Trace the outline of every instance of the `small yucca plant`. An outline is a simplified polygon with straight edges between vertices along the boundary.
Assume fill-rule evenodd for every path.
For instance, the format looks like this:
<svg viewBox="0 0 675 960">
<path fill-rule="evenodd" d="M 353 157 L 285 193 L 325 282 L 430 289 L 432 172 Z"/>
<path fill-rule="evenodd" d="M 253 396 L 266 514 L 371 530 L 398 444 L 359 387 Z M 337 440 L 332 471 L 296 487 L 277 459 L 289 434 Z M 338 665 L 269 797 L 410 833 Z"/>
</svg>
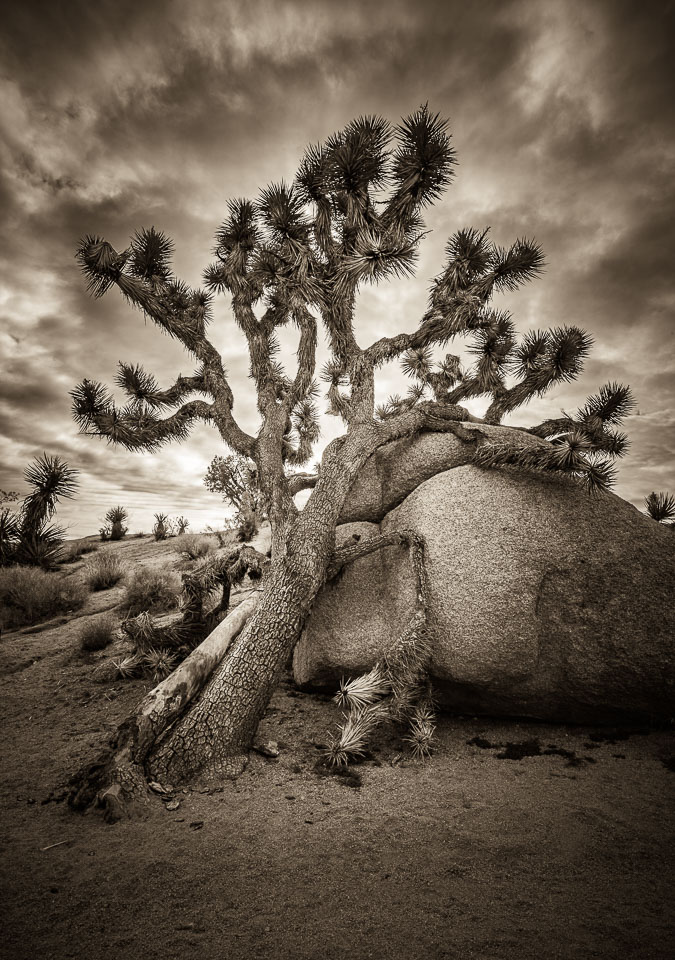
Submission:
<svg viewBox="0 0 675 960">
<path fill-rule="evenodd" d="M 176 519 L 176 523 L 177 535 L 181 535 L 185 533 L 189 526 L 189 520 L 186 518 L 181 516 Z"/>
<path fill-rule="evenodd" d="M 156 541 L 166 540 L 169 535 L 170 529 L 170 520 L 167 514 L 160 513 L 155 515 L 155 523 L 153 529 L 153 533 Z"/>
<path fill-rule="evenodd" d="M 335 695 L 334 700 L 340 707 L 346 710 L 362 708 L 372 704 L 391 691 L 391 685 L 384 671 L 380 665 L 376 665 L 370 672 L 348 681 L 344 677 L 341 679 L 339 691 Z"/>
<path fill-rule="evenodd" d="M 412 746 L 412 751 L 414 759 L 424 759 L 431 755 L 431 744 L 435 730 L 435 715 L 429 706 L 425 704 L 419 704 L 414 712 L 410 724 L 410 734 L 403 739 Z"/>
<path fill-rule="evenodd" d="M 144 668 L 149 672 L 153 680 L 159 682 L 169 675 L 174 670 L 179 658 L 176 654 L 167 648 L 158 648 L 150 647 L 143 655 L 142 660 Z"/>
<path fill-rule="evenodd" d="M 117 506 L 108 510 L 105 516 L 107 527 L 103 529 L 109 531 L 107 539 L 115 541 L 122 539 L 129 529 L 124 525 L 128 518 L 128 514 L 125 508 L 121 506 Z"/>
<path fill-rule="evenodd" d="M 143 659 L 138 653 L 130 654 L 119 660 L 114 660 L 113 663 L 117 670 L 121 679 L 131 679 L 140 675 L 143 663 Z"/>
</svg>

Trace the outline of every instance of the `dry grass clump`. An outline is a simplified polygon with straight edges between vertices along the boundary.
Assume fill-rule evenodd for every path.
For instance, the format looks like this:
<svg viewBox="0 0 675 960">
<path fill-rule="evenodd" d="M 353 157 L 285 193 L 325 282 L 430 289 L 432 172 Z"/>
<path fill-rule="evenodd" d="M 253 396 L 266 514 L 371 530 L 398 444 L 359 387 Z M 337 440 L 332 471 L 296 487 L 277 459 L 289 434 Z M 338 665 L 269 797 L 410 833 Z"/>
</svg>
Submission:
<svg viewBox="0 0 675 960">
<path fill-rule="evenodd" d="M 94 552 L 98 549 L 98 545 L 91 543 L 73 543 L 64 546 L 63 551 L 59 558 L 59 564 L 63 565 L 73 563 L 77 561 L 87 554 Z"/>
<path fill-rule="evenodd" d="M 124 567 L 117 554 L 110 552 L 103 552 L 88 561 L 85 568 L 85 579 L 91 591 L 98 591 L 108 589 L 117 584 L 122 578 L 124 574 Z"/>
<path fill-rule="evenodd" d="M 140 567 L 128 577 L 126 602 L 129 617 L 148 610 L 171 609 L 178 607 L 181 588 L 181 582 L 179 577 L 175 572 L 145 567 Z"/>
<path fill-rule="evenodd" d="M 216 551 L 216 544 L 213 538 L 202 534 L 188 534 L 184 533 L 179 535 L 174 546 L 175 551 L 181 555 L 185 555 L 192 560 L 200 559 Z"/>
<path fill-rule="evenodd" d="M 24 626 L 46 620 L 81 607 L 87 598 L 88 592 L 84 584 L 71 578 L 32 567 L 15 566 L 0 569 L 0 621 L 5 628 Z"/>
<path fill-rule="evenodd" d="M 104 615 L 89 621 L 82 626 L 79 632 L 79 643 L 82 651 L 89 652 L 100 650 L 106 648 L 113 640 L 118 627 L 117 619 L 112 614 L 104 614 Z"/>
</svg>

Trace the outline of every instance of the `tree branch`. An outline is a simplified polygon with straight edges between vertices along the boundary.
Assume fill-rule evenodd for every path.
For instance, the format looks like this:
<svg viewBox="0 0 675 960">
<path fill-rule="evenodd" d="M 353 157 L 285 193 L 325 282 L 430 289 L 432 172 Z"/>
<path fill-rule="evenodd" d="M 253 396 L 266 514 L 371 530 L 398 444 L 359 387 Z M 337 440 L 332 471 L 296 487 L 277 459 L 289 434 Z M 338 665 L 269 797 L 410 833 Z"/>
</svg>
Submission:
<svg viewBox="0 0 675 960">
<path fill-rule="evenodd" d="M 168 258 L 172 245 L 167 239 L 151 230 L 137 234 L 129 248 L 120 254 L 103 238 L 87 236 L 81 243 L 76 255 L 87 278 L 90 291 L 96 296 L 102 296 L 113 283 L 131 303 L 141 309 L 169 335 L 179 340 L 185 348 L 201 361 L 204 389 L 213 399 L 209 420 L 215 421 L 224 440 L 239 453 L 250 456 L 255 448 L 255 440 L 241 430 L 231 414 L 234 400 L 220 354 L 206 336 L 205 329 L 209 311 L 209 296 L 200 291 L 194 291 L 172 278 L 168 265 Z M 114 431 L 116 424 L 108 422 L 104 426 Z M 170 420 L 177 425 L 175 414 Z"/>
<path fill-rule="evenodd" d="M 296 317 L 301 333 L 297 352 L 298 364 L 296 375 L 286 400 L 286 407 L 289 412 L 294 408 L 296 404 L 306 396 L 311 386 L 316 364 L 317 328 L 316 320 L 305 306 L 296 312 Z"/>
<path fill-rule="evenodd" d="M 73 398 L 73 414 L 83 433 L 104 437 L 110 442 L 121 445 L 130 450 L 152 450 L 171 440 L 182 441 L 187 438 L 192 423 L 196 420 L 211 422 L 213 418 L 213 406 L 200 400 L 194 400 L 185 404 L 170 416 L 162 419 L 148 408 L 140 412 L 136 404 L 118 409 L 112 398 L 102 385 L 85 380 L 70 393 Z"/>
<path fill-rule="evenodd" d="M 328 565 L 326 576 L 327 580 L 334 578 L 344 566 L 385 547 L 393 545 L 409 545 L 416 537 L 413 531 L 396 531 L 372 537 L 365 540 L 354 538 L 353 542 L 345 544 L 334 553 Z"/>
<path fill-rule="evenodd" d="M 320 474 L 318 473 L 296 473 L 289 476 L 288 481 L 291 496 L 294 496 L 301 491 L 305 489 L 313 489 L 317 482 Z"/>
</svg>

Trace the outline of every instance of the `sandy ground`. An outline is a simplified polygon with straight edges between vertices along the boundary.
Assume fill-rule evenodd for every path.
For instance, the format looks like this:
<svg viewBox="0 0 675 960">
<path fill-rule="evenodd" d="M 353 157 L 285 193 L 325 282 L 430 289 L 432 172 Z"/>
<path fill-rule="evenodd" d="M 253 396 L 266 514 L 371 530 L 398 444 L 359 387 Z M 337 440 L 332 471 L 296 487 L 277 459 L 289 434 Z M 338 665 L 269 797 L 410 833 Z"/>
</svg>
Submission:
<svg viewBox="0 0 675 960">
<path fill-rule="evenodd" d="M 666 731 L 611 735 L 592 729 L 445 716 L 440 720 L 435 756 L 424 764 L 410 761 L 396 732 L 382 734 L 369 758 L 346 777 L 329 776 L 317 760 L 339 713 L 329 698 L 298 693 L 287 677 L 277 690 L 260 730 L 261 739 L 278 741 L 281 755 L 273 760 L 254 753 L 243 776 L 210 792 L 178 792 L 170 806 L 158 796 L 143 818 L 107 826 L 96 811 L 77 815 L 59 798 L 69 775 L 91 756 L 152 684 L 141 680 L 99 685 L 91 680 L 93 667 L 108 653 L 81 655 L 76 638 L 83 617 L 123 599 L 121 587 L 91 597 L 81 616 L 43 630 L 7 633 L 0 643 L 0 709 L 3 721 L 1 806 L 2 922 L 1 956 L 12 960 L 60 958 L 204 958 L 442 958 L 500 960 L 615 958 L 670 959 L 673 955 L 673 737 Z M 170 563 L 170 547 L 144 540 L 125 546 L 129 561 Z M 533 741 L 556 752 L 508 759 L 524 751 L 495 746 Z"/>
</svg>

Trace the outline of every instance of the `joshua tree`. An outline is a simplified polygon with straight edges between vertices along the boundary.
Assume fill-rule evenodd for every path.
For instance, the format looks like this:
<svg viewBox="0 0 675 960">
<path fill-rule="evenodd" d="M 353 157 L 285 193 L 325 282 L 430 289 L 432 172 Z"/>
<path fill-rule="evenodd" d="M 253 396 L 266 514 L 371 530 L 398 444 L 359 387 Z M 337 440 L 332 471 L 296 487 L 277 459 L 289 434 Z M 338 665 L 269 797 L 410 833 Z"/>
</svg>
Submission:
<svg viewBox="0 0 675 960">
<path fill-rule="evenodd" d="M 540 274 L 545 260 L 536 242 L 519 238 L 505 249 L 491 241 L 487 230 L 461 229 L 446 243 L 445 262 L 431 287 L 427 307 L 409 332 L 383 337 L 364 347 L 358 342 L 354 324 L 357 295 L 364 285 L 411 274 L 425 233 L 422 215 L 451 182 L 456 161 L 445 121 L 424 106 L 393 128 L 380 117 L 361 117 L 304 154 L 294 182 L 266 186 L 255 201 L 235 199 L 216 234 L 215 261 L 204 272 L 205 290 L 190 289 L 173 275 L 170 265 L 172 242 L 153 228 L 139 231 L 121 252 L 100 236 L 86 236 L 76 253 L 92 294 L 98 298 L 114 286 L 162 330 L 183 345 L 198 367 L 163 390 L 140 366 L 121 362 L 116 381 L 128 397 L 120 407 L 105 386 L 86 379 L 72 392 L 74 415 L 82 430 L 133 450 L 155 451 L 166 442 L 185 439 L 194 422 L 213 424 L 229 451 L 253 462 L 272 531 L 272 559 L 259 604 L 196 700 L 161 740 L 143 751 L 152 778 L 175 784 L 199 775 L 235 775 L 241 768 L 257 725 L 319 588 L 345 562 L 393 540 L 381 536 L 335 553 L 335 528 L 352 484 L 369 457 L 383 444 L 427 430 L 450 432 L 466 443 L 467 461 L 489 466 L 512 464 L 572 475 L 591 490 L 605 490 L 613 479 L 612 458 L 625 453 L 627 438 L 613 429 L 632 404 L 628 387 L 608 384 L 577 413 L 534 426 L 531 432 L 551 443 L 519 445 L 516 430 L 497 441 L 481 423 L 499 424 L 503 416 L 556 384 L 577 378 L 592 339 L 575 325 L 528 333 L 518 339 L 511 316 L 492 307 L 492 296 L 517 287 Z M 220 356 L 208 334 L 213 295 L 229 294 L 233 319 L 246 340 L 260 423 L 255 435 L 245 432 L 235 418 L 234 397 Z M 295 475 L 289 471 L 308 462 L 319 434 L 315 356 L 319 323 L 326 333 L 332 357 L 322 372 L 330 411 L 344 420 L 345 433 L 325 447 L 318 472 Z M 397 357 L 414 380 L 408 394 L 375 411 L 375 371 Z M 289 373 L 277 362 L 277 330 L 289 324 L 298 331 L 297 368 Z M 456 337 L 467 338 L 476 362 L 464 371 L 453 354 L 434 364 L 434 352 Z M 470 415 L 461 402 L 480 395 L 489 398 L 485 420 Z M 293 498 L 304 487 L 312 490 L 304 509 L 298 510 Z"/>
<path fill-rule="evenodd" d="M 176 519 L 177 535 L 181 535 L 185 533 L 189 526 L 189 520 L 182 516 Z"/>
<path fill-rule="evenodd" d="M 24 498 L 18 516 L 4 507 L 0 512 L 0 564 L 16 563 L 30 565 L 39 565 L 49 569 L 57 560 L 64 538 L 64 530 L 50 523 L 60 498 L 72 499 L 77 485 L 77 472 L 59 457 L 44 453 L 30 464 L 24 472 L 24 479 L 34 489 Z M 5 500 L 16 499 L 18 494 L 5 495 Z"/>
<path fill-rule="evenodd" d="M 671 523 L 675 518 L 675 497 L 671 494 L 663 492 L 651 492 L 645 499 L 645 506 L 650 517 L 658 522 L 665 523 Z"/>
<path fill-rule="evenodd" d="M 109 509 L 104 517 L 106 525 L 101 531 L 101 539 L 115 541 L 121 540 L 128 532 L 128 528 L 124 525 L 128 518 L 128 514 L 125 508 L 118 506 Z"/>
</svg>

